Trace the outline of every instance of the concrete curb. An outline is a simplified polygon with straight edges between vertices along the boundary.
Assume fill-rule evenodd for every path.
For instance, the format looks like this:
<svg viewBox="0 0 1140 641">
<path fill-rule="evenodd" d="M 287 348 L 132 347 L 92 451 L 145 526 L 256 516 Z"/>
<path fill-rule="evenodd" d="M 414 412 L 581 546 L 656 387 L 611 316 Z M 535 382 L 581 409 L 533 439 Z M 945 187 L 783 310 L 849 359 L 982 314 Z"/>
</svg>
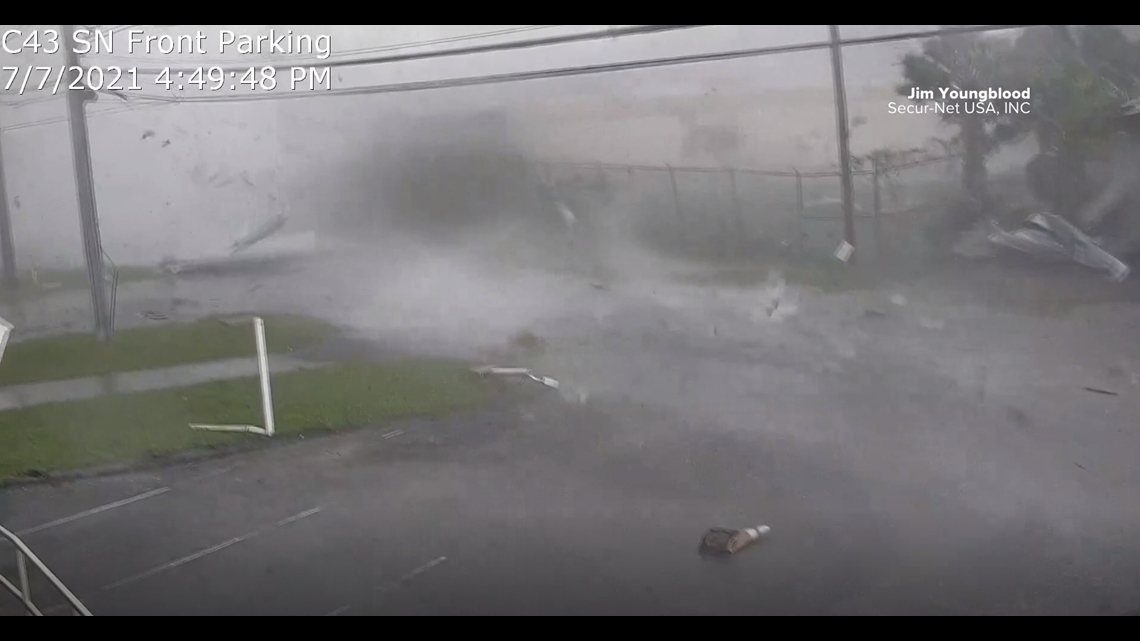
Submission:
<svg viewBox="0 0 1140 641">
<path fill-rule="evenodd" d="M 294 444 L 312 439 L 319 439 L 361 429 L 372 429 L 368 427 L 360 427 L 337 430 L 317 430 L 301 435 L 278 436 L 251 442 L 206 449 L 199 449 L 167 455 L 152 457 L 138 462 L 93 467 L 70 471 L 46 474 L 42 476 L 0 479 L 0 490 L 41 485 L 53 485 L 82 480 L 127 474 L 219 459 L 239 454 L 267 450 Z"/>
</svg>

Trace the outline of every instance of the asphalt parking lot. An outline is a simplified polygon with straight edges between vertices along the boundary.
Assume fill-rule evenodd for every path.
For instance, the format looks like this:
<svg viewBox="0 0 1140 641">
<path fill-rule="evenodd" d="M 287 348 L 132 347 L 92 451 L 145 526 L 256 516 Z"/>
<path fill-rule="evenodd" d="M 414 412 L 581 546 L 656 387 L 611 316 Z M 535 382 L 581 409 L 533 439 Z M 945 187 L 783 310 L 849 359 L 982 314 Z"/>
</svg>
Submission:
<svg viewBox="0 0 1140 641">
<path fill-rule="evenodd" d="M 4 490 L 5 520 L 97 615 L 702 614 L 1127 614 L 1140 610 L 1140 511 L 1134 498 L 1140 478 L 1135 462 L 1140 356 L 1132 339 L 1140 309 L 1128 304 L 1055 319 L 923 302 L 920 291 L 870 317 L 865 296 L 801 297 L 796 314 L 779 323 L 753 314 L 767 305 L 746 291 L 687 300 L 685 291 L 601 292 L 584 286 L 572 301 L 575 314 L 531 323 L 550 343 L 538 364 L 544 373 L 590 390 L 588 403 L 578 404 L 540 386 L 474 414 L 413 421 L 187 466 L 72 483 Z M 705 528 L 770 525 L 771 538 L 727 561 L 702 560 L 695 551 Z M 420 326 L 437 309 L 405 298 L 406 326 Z M 535 301 L 505 287 L 483 292 L 495 302 Z M 476 325 L 454 311 L 440 334 Z M 59 602 L 39 583 L 36 602 L 50 608 Z M 11 557 L 3 553 L 0 570 L 13 577 Z M 16 613 L 16 604 L 0 598 L 2 613 Z M 505 311 L 517 322 L 531 307 Z M 1115 397 L 1089 393 L 1087 387 L 1114 390 Z"/>
</svg>

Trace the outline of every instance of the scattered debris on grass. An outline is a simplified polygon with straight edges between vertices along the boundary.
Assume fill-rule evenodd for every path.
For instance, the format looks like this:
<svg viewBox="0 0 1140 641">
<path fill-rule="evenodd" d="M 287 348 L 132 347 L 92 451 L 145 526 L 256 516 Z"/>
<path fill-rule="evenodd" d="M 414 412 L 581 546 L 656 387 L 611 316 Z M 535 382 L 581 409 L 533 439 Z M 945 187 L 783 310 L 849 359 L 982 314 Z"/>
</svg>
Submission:
<svg viewBox="0 0 1140 641">
<path fill-rule="evenodd" d="M 702 537 L 698 552 L 704 556 L 726 556 L 735 554 L 758 541 L 769 534 L 771 529 L 767 526 L 761 525 L 755 527 L 736 530 L 721 528 L 711 528 Z"/>
</svg>

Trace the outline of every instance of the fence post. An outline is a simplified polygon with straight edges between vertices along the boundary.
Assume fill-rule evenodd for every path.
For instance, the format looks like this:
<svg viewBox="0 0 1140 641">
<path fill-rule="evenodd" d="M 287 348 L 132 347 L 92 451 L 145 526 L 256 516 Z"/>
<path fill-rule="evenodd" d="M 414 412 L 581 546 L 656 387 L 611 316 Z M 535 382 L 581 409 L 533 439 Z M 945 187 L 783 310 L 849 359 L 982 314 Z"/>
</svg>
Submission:
<svg viewBox="0 0 1140 641">
<path fill-rule="evenodd" d="M 795 175 L 796 189 L 796 236 L 795 244 L 802 252 L 803 248 L 804 226 L 803 216 L 804 202 L 803 181 L 802 176 L 797 168 L 792 167 Z"/>
<path fill-rule="evenodd" d="M 674 211 L 677 218 L 681 219 L 681 211 L 679 197 L 678 186 L 675 173 L 675 169 L 670 165 L 666 165 L 668 170 L 671 186 L 671 190 L 674 203 Z"/>
<path fill-rule="evenodd" d="M 679 237 L 683 239 L 684 233 L 682 222 L 682 214 L 680 204 L 678 186 L 674 168 L 670 165 L 666 165 L 669 175 L 674 205 L 676 232 Z"/>
<path fill-rule="evenodd" d="M 739 197 L 737 182 L 737 170 L 734 168 L 728 170 L 731 193 L 735 215 L 735 219 L 733 227 L 733 235 L 732 248 L 733 254 L 737 257 L 741 256 L 744 244 L 743 240 L 744 228 L 743 218 L 744 214 L 742 203 Z"/>
<path fill-rule="evenodd" d="M 883 253 L 880 215 L 881 217 L 881 203 L 880 180 L 881 166 L 878 156 L 872 156 L 872 176 L 873 198 L 873 230 L 875 242 L 875 250 L 877 258 L 882 258 Z"/>
</svg>

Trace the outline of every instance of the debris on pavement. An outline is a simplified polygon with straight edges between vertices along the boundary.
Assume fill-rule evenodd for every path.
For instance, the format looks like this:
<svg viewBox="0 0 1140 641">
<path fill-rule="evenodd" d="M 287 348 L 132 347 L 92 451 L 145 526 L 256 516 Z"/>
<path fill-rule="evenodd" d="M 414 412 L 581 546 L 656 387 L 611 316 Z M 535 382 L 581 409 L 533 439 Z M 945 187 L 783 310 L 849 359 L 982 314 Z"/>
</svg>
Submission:
<svg viewBox="0 0 1140 641">
<path fill-rule="evenodd" d="M 1119 393 L 1103 389 L 1090 387 L 1084 387 L 1083 390 L 1102 395 L 1113 396 L 1119 396 Z"/>
<path fill-rule="evenodd" d="M 528 368 L 511 367 L 485 366 L 483 367 L 473 368 L 472 371 L 482 376 L 494 375 L 499 376 L 523 376 L 557 390 L 561 384 L 555 379 L 548 377 L 538 375 Z"/>
<path fill-rule="evenodd" d="M 839 245 L 834 254 L 837 259 L 845 263 L 849 262 L 856 248 L 845 240 Z"/>
<path fill-rule="evenodd" d="M 484 366 L 471 369 L 471 371 L 484 377 L 492 375 L 514 377 L 525 377 L 553 389 L 561 391 L 563 397 L 567 400 L 585 404 L 588 398 L 588 393 L 582 389 L 563 386 L 561 382 L 553 378 L 539 375 L 529 368 L 515 367 Z"/>
<path fill-rule="evenodd" d="M 1130 267 L 1102 248 L 1099 243 L 1060 216 L 1040 212 L 1029 217 L 1022 228 L 1012 231 L 1003 230 L 996 222 L 990 221 L 983 240 L 982 230 L 975 229 L 964 234 L 954 248 L 954 252 L 962 256 L 971 258 L 994 257 L 1000 249 L 1010 249 L 1045 260 L 1069 260 L 1099 271 L 1106 272 L 1114 283 L 1122 281 L 1130 274 Z"/>
<path fill-rule="evenodd" d="M 786 279 L 781 271 L 773 270 L 768 273 L 762 294 L 769 300 L 764 308 L 764 317 L 772 322 L 778 323 L 798 313 L 799 309 L 795 297 L 789 295 Z"/>
<path fill-rule="evenodd" d="M 165 313 L 153 311 L 148 310 L 140 313 L 137 315 L 141 318 L 154 321 L 165 321 L 169 320 L 169 316 Z"/>
<path fill-rule="evenodd" d="M 562 217 L 567 227 L 572 227 L 577 222 L 577 218 L 569 207 L 561 201 L 556 201 L 555 206 Z"/>
<path fill-rule="evenodd" d="M 721 528 L 711 528 L 702 537 L 698 552 L 704 556 L 722 556 L 733 555 L 756 542 L 770 533 L 770 527 L 761 525 L 755 527 L 736 530 Z"/>
</svg>

